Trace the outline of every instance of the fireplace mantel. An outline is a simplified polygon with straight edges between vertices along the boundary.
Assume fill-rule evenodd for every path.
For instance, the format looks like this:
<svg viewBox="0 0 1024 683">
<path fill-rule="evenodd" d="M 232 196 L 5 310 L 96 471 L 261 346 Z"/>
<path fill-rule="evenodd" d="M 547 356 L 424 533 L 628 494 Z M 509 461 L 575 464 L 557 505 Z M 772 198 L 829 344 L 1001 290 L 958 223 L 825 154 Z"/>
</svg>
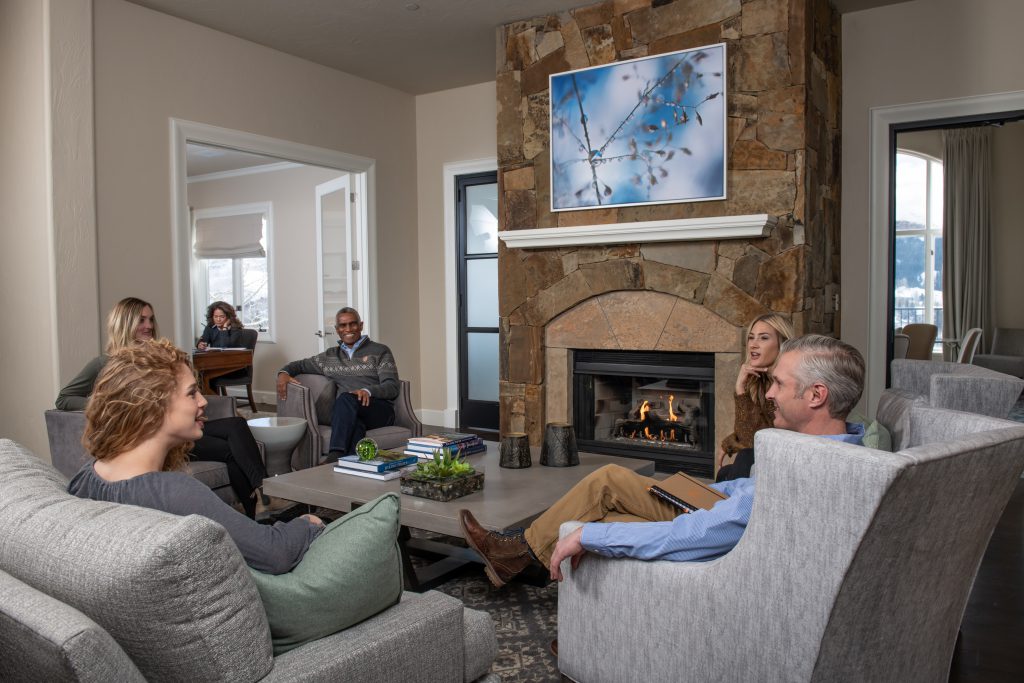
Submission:
<svg viewBox="0 0 1024 683">
<path fill-rule="evenodd" d="M 552 248 L 584 245 L 690 241 L 741 238 L 760 238 L 768 235 L 778 220 L 775 216 L 766 214 L 742 215 L 638 222 L 500 231 L 497 236 L 510 248 Z"/>
</svg>

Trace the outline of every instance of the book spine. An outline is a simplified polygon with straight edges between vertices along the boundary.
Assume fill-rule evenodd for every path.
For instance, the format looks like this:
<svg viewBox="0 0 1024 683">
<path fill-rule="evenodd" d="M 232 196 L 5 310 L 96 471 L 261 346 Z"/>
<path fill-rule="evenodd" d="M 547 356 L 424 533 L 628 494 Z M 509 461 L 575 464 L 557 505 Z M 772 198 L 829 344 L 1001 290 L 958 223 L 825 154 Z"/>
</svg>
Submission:
<svg viewBox="0 0 1024 683">
<path fill-rule="evenodd" d="M 407 443 L 416 445 L 438 447 L 456 446 L 461 444 L 470 443 L 480 440 L 478 436 L 470 436 L 470 437 L 459 439 L 433 439 L 425 437 L 414 437 L 409 439 Z"/>
<path fill-rule="evenodd" d="M 416 458 L 412 456 L 396 460 L 377 463 L 367 462 L 361 462 L 346 460 L 338 460 L 337 466 L 361 471 L 381 473 L 401 468 L 416 463 Z"/>
<path fill-rule="evenodd" d="M 681 509 L 686 513 L 694 512 L 697 509 L 675 496 L 656 486 L 652 486 L 648 489 L 652 494 Z"/>
<path fill-rule="evenodd" d="M 434 450 L 419 450 L 409 447 L 404 452 L 405 455 L 414 455 L 423 460 L 430 460 L 434 459 Z M 486 445 L 480 444 L 481 445 L 468 448 L 463 448 L 461 452 L 461 456 L 468 456 L 478 454 L 486 451 Z"/>
</svg>

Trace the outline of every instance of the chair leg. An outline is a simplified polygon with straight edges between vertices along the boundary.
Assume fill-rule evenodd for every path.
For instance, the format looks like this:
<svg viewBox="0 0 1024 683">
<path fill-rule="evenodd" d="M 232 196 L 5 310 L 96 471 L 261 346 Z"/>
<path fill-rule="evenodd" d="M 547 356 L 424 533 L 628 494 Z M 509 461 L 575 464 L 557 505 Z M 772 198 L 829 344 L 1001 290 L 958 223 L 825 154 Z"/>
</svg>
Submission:
<svg viewBox="0 0 1024 683">
<path fill-rule="evenodd" d="M 222 396 L 226 396 L 226 387 L 222 385 L 216 388 L 218 395 Z"/>
<path fill-rule="evenodd" d="M 252 387 L 252 383 L 246 385 L 247 393 L 251 412 L 254 414 L 258 411 L 255 402 Z"/>
</svg>

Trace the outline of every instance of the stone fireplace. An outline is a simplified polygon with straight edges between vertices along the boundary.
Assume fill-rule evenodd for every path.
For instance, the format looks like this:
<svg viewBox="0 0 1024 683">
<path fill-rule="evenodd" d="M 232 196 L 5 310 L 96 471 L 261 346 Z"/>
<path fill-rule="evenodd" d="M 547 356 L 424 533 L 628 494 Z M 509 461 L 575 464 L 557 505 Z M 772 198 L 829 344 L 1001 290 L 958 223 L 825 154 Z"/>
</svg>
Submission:
<svg viewBox="0 0 1024 683">
<path fill-rule="evenodd" d="M 506 233 L 499 247 L 501 333 L 500 402 L 501 431 L 525 431 L 536 446 L 548 421 L 573 421 L 573 363 L 578 350 L 657 351 L 708 354 L 715 384 L 712 421 L 717 441 L 732 431 L 734 385 L 741 357 L 743 328 L 754 316 L 774 310 L 791 318 L 797 331 L 839 334 L 839 19 L 826 0 L 611 0 L 561 14 L 517 22 L 500 29 L 497 84 L 500 226 Z M 724 41 L 728 51 L 727 126 L 727 200 L 554 212 L 550 210 L 548 79 L 549 74 Z M 750 215 L 766 217 L 759 228 L 743 237 L 690 227 L 669 239 L 652 229 L 667 221 L 715 224 Z M 509 238 L 539 231 L 545 239 L 528 243 Z M 583 237 L 547 240 L 561 234 Z"/>
</svg>

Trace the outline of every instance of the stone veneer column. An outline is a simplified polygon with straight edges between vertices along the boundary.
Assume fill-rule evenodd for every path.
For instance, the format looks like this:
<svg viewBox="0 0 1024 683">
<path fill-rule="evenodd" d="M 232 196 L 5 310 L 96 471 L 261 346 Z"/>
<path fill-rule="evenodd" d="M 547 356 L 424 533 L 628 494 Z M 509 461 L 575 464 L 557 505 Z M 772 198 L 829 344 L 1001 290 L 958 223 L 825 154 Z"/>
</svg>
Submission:
<svg viewBox="0 0 1024 683">
<path fill-rule="evenodd" d="M 559 389 L 545 389 L 545 378 L 564 377 L 565 367 L 545 370 L 545 361 L 566 364 L 566 355 L 557 349 L 588 347 L 586 332 L 568 346 L 545 347 L 545 329 L 557 316 L 596 297 L 620 291 L 661 292 L 708 311 L 735 328 L 723 353 L 738 354 L 742 348 L 737 330 L 761 312 L 776 311 L 791 317 L 798 331 L 838 334 L 838 319 L 831 304 L 839 288 L 839 17 L 825 0 L 611 0 L 563 13 L 509 24 L 500 31 L 497 81 L 500 226 L 503 230 L 759 213 L 774 215 L 779 221 L 771 234 L 761 239 L 668 243 L 513 251 L 499 244 L 501 341 L 500 388 L 501 431 L 526 431 L 537 445 L 546 420 L 564 417 L 562 404 L 545 411 L 545 398 L 559 402 Z M 548 75 L 554 73 L 721 42 L 728 43 L 727 140 L 729 147 L 726 200 L 552 213 L 550 207 Z M 622 320 L 658 319 L 646 298 Z M 638 345 L 648 326 L 628 323 Z M 731 355 L 715 365 L 734 367 L 736 356 Z"/>
</svg>

